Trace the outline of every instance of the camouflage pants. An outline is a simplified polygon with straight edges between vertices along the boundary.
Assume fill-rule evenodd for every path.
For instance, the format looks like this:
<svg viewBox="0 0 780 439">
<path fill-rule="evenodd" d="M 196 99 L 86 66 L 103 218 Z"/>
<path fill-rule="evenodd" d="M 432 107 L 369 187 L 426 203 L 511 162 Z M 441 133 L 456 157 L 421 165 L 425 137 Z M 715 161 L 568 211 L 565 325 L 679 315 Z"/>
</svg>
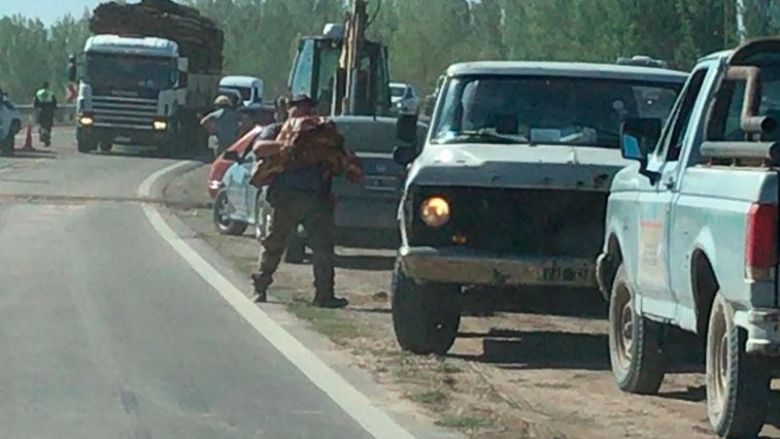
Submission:
<svg viewBox="0 0 780 439">
<path fill-rule="evenodd" d="M 307 245 L 312 249 L 314 282 L 317 298 L 324 299 L 334 297 L 334 254 L 333 231 L 333 207 L 331 202 L 319 195 L 302 192 L 285 191 L 274 193 L 269 201 L 273 208 L 273 212 L 267 237 L 263 240 L 258 263 L 258 273 L 253 277 L 256 291 L 265 291 L 273 283 L 273 276 L 280 263 L 289 239 L 297 230 L 298 225 L 302 223 L 307 231 Z"/>
</svg>

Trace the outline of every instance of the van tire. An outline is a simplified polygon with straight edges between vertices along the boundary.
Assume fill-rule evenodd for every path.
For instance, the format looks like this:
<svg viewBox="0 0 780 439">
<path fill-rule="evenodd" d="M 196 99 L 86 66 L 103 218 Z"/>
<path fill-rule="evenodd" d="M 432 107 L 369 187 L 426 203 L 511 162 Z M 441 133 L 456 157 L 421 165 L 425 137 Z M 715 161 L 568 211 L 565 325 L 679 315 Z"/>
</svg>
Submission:
<svg viewBox="0 0 780 439">
<path fill-rule="evenodd" d="M 394 330 L 397 341 L 402 349 L 420 355 L 434 354 L 443 355 L 451 348 L 457 336 L 461 315 L 460 286 L 446 284 L 418 283 L 406 276 L 401 266 L 400 261 L 396 261 L 392 281 L 392 315 Z"/>
</svg>

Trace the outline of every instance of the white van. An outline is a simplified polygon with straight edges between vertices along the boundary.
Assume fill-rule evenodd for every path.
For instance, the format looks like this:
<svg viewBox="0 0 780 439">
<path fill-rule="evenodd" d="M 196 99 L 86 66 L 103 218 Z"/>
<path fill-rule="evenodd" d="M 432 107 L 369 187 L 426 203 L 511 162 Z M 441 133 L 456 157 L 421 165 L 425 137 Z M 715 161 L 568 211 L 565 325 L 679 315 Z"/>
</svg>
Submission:
<svg viewBox="0 0 780 439">
<path fill-rule="evenodd" d="M 264 85 L 262 80 L 258 78 L 249 76 L 227 76 L 222 78 L 219 84 L 220 90 L 236 90 L 241 96 L 243 106 L 250 106 L 254 104 L 261 104 L 263 100 Z"/>
</svg>

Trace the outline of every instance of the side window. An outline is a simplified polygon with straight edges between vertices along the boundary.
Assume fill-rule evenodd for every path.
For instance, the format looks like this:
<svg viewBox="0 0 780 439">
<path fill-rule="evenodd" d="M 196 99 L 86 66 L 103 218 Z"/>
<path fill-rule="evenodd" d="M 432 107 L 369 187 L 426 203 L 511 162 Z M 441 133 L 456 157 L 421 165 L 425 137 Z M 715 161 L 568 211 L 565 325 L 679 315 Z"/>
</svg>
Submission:
<svg viewBox="0 0 780 439">
<path fill-rule="evenodd" d="M 314 40 L 306 40 L 303 44 L 296 59 L 293 74 L 290 83 L 291 95 L 306 94 L 311 94 L 312 75 L 314 52 Z"/>
<path fill-rule="evenodd" d="M 747 135 L 741 128 L 741 114 L 745 90 L 745 81 L 724 81 L 719 92 L 713 109 L 713 113 L 708 132 L 708 139 L 712 140 L 741 141 L 746 139 Z M 780 81 L 775 70 L 762 69 L 762 76 L 761 93 L 758 114 L 771 117 L 777 120 L 780 119 Z M 776 130 L 762 136 L 763 140 L 778 140 L 780 133 Z"/>
<path fill-rule="evenodd" d="M 704 68 L 693 73 L 679 100 L 672 117 L 673 122 L 667 128 L 659 145 L 664 149 L 660 152 L 665 155 L 666 161 L 678 161 L 683 145 L 684 138 L 690 124 L 693 113 L 693 109 L 700 93 L 708 70 Z"/>
</svg>

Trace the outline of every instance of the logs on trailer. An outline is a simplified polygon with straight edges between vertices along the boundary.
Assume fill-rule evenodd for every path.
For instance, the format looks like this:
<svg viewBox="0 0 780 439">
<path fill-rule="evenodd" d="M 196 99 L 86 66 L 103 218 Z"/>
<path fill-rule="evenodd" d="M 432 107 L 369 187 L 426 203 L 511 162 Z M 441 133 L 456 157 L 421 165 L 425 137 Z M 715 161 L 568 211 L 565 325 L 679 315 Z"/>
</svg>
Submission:
<svg viewBox="0 0 780 439">
<path fill-rule="evenodd" d="M 180 55 L 189 59 L 189 71 L 195 73 L 220 74 L 222 70 L 222 51 L 224 40 L 223 32 L 217 28 L 213 21 L 203 16 L 195 9 L 177 4 L 170 0 L 142 0 L 138 4 L 121 4 L 114 2 L 103 3 L 95 9 L 90 20 L 90 29 L 93 34 L 117 34 L 123 36 L 156 37 L 168 39 L 178 43 Z"/>
</svg>

